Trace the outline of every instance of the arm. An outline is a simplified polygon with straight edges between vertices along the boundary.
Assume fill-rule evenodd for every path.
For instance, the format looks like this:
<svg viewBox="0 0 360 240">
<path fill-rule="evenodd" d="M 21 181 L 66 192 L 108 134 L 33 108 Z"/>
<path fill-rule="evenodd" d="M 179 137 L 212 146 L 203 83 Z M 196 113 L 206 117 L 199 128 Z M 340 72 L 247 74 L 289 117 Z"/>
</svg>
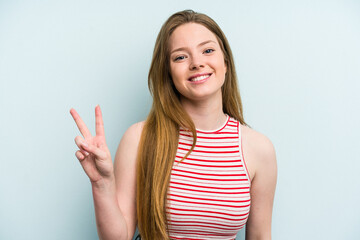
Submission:
<svg viewBox="0 0 360 240">
<path fill-rule="evenodd" d="M 133 232 L 131 228 L 134 216 L 123 210 L 125 206 L 120 206 L 118 200 L 119 192 L 124 194 L 123 199 L 127 199 L 131 202 L 132 195 L 117 186 L 117 179 L 119 179 L 133 186 L 131 175 L 127 174 L 117 178 L 119 172 L 115 170 L 115 175 L 113 164 L 111 160 L 111 156 L 106 144 L 105 140 L 102 117 L 100 108 L 98 105 L 95 109 L 96 125 L 96 135 L 92 136 L 85 124 L 75 110 L 71 108 L 70 112 L 74 119 L 83 137 L 78 136 L 74 139 L 79 149 L 76 154 L 85 172 L 89 177 L 92 187 L 97 227 L 99 238 L 104 240 L 117 239 L 132 239 Z M 120 150 L 137 144 L 132 142 L 136 138 L 128 136 L 134 133 L 131 127 L 125 134 L 119 145 Z M 127 167 L 127 164 L 122 163 L 125 159 L 130 166 L 131 161 L 136 158 L 136 151 L 130 151 L 134 148 L 129 147 L 129 154 L 133 157 L 128 159 L 120 157 L 123 151 L 118 151 L 115 158 L 115 162 L 121 163 L 117 165 Z"/>
<path fill-rule="evenodd" d="M 250 163 L 253 176 L 251 184 L 251 205 L 250 212 L 246 228 L 246 240 L 271 240 L 271 226 L 273 202 L 275 191 L 277 176 L 277 168 L 275 152 L 273 145 L 269 139 L 263 135 L 250 129 L 251 133 L 247 134 L 248 138 L 246 142 L 246 151 L 248 158 L 245 157 Z"/>
<path fill-rule="evenodd" d="M 120 142 L 115 156 L 114 165 L 114 178 L 111 184 L 111 191 L 94 191 L 93 187 L 94 202 L 96 211 L 98 232 L 100 239 L 104 240 L 111 239 L 122 239 L 131 240 L 134 235 L 136 227 L 136 162 L 138 145 L 141 135 L 143 123 L 138 123 L 131 126 L 124 134 Z"/>
<path fill-rule="evenodd" d="M 92 184 L 92 189 L 96 220 L 97 230 L 99 239 L 103 240 L 120 239 L 126 240 L 131 238 L 128 237 L 128 232 L 126 220 L 124 216 L 121 211 L 117 201 L 116 191 L 115 176 L 111 179 L 102 181 L 102 184 Z"/>
<path fill-rule="evenodd" d="M 140 122 L 133 125 L 126 131 L 119 145 L 115 158 L 114 168 L 115 175 L 117 200 L 124 217 L 127 223 L 128 239 L 132 239 L 135 232 L 137 219 L 136 216 L 136 165 L 137 153 L 144 122 Z"/>
</svg>

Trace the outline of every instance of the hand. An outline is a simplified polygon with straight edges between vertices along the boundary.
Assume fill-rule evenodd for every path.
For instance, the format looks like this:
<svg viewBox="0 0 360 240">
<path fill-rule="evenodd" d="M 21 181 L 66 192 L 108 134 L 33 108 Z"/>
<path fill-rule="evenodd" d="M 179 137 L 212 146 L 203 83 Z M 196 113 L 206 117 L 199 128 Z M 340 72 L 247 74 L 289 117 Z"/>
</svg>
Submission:
<svg viewBox="0 0 360 240">
<path fill-rule="evenodd" d="M 92 183 L 97 183 L 101 180 L 105 178 L 112 178 L 114 174 L 113 171 L 113 165 L 110 152 L 106 144 L 104 132 L 104 126 L 100 106 L 96 106 L 95 111 L 96 135 L 93 137 L 85 124 L 79 115 L 74 109 L 70 109 L 70 113 L 75 121 L 77 126 L 81 133 L 83 137 L 79 136 L 75 137 L 75 142 L 79 149 L 75 154 L 82 166 L 85 172 L 89 178 Z"/>
</svg>

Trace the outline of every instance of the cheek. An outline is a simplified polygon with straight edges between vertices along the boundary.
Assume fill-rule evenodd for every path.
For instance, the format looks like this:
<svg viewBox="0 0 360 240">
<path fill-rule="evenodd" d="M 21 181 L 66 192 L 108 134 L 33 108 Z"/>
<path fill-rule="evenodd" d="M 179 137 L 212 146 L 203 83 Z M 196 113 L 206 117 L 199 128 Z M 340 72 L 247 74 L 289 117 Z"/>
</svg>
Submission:
<svg viewBox="0 0 360 240">
<path fill-rule="evenodd" d="M 214 62 L 214 64 L 216 67 L 217 72 L 222 75 L 223 73 L 224 77 L 227 71 L 227 68 L 226 64 L 223 59 L 219 59 L 218 61 Z"/>
<path fill-rule="evenodd" d="M 226 72 L 226 63 L 224 57 L 222 53 L 219 53 L 211 59 L 211 63 L 212 67 L 215 67 L 218 71 L 222 71 Z"/>
<path fill-rule="evenodd" d="M 184 77 L 184 73 L 183 66 L 178 65 L 174 66 L 175 65 L 170 65 L 170 73 L 174 83 L 175 85 L 177 81 L 178 82 L 179 82 L 183 81 Z"/>
<path fill-rule="evenodd" d="M 181 81 L 180 76 L 181 76 L 177 68 L 172 68 L 174 67 L 170 66 L 170 73 L 172 80 L 172 81 L 174 85 L 177 90 L 177 91 L 181 92 Z"/>
<path fill-rule="evenodd" d="M 175 68 L 174 64 L 170 63 L 170 74 L 173 79 L 176 78 L 177 73 L 176 72 L 176 66 Z"/>
</svg>

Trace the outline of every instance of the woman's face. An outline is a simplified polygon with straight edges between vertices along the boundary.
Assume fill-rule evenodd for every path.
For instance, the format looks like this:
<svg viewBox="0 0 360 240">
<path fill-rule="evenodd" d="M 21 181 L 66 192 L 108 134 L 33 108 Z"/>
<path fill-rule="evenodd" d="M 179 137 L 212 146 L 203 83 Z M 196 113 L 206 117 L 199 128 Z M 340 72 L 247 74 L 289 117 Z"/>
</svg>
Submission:
<svg viewBox="0 0 360 240">
<path fill-rule="evenodd" d="M 225 80 L 226 66 L 223 53 L 216 37 L 213 33 L 201 24 L 193 23 L 186 23 L 176 28 L 170 37 L 169 41 L 170 57 L 170 69 L 172 78 L 175 86 L 181 95 L 182 100 L 204 100 L 210 98 L 221 98 L 221 88 Z"/>
</svg>

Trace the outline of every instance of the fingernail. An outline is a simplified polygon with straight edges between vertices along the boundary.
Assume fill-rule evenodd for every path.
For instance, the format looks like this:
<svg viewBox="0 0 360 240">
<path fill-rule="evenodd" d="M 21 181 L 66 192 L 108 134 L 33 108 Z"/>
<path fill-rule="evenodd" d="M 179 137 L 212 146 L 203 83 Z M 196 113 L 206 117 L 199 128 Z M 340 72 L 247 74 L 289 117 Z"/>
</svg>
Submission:
<svg viewBox="0 0 360 240">
<path fill-rule="evenodd" d="M 86 147 L 88 147 L 88 144 L 86 142 L 82 142 L 82 145 Z"/>
<path fill-rule="evenodd" d="M 85 151 L 84 152 L 86 156 L 89 156 L 89 153 Z"/>
</svg>

